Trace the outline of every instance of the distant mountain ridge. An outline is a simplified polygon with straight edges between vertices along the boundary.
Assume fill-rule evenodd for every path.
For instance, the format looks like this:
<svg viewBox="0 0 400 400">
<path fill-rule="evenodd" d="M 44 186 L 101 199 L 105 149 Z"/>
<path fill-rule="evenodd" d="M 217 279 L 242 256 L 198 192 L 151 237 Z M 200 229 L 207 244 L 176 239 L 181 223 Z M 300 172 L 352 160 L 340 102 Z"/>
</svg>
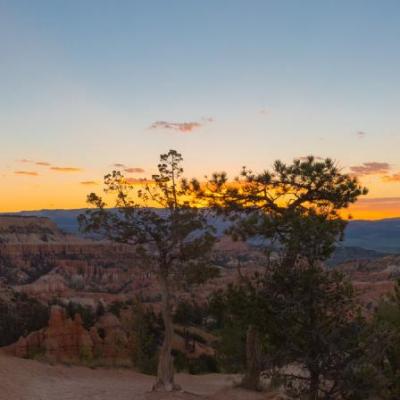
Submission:
<svg viewBox="0 0 400 400">
<path fill-rule="evenodd" d="M 391 218 L 389 219 L 385 219 L 373 221 L 365 220 L 358 220 L 350 221 L 346 230 L 344 244 L 347 246 L 354 246 L 386 253 L 400 253 L 400 218 Z"/>
<path fill-rule="evenodd" d="M 359 252 L 372 257 L 378 255 L 373 253 L 363 252 L 361 250 L 368 250 L 387 254 L 396 253 L 400 253 L 400 218 L 395 218 L 372 221 L 368 220 L 356 220 L 350 221 L 346 229 L 344 242 L 340 246 L 352 248 L 350 252 L 355 254 Z M 12 213 L 13 215 L 32 216 L 46 217 L 53 221 L 63 232 L 79 234 L 79 226 L 76 217 L 87 209 L 73 209 L 71 210 L 50 210 L 24 211 L 16 213 Z M 213 221 L 221 234 L 226 224 L 223 220 L 219 220 Z M 362 249 L 357 251 L 354 249 Z"/>
</svg>

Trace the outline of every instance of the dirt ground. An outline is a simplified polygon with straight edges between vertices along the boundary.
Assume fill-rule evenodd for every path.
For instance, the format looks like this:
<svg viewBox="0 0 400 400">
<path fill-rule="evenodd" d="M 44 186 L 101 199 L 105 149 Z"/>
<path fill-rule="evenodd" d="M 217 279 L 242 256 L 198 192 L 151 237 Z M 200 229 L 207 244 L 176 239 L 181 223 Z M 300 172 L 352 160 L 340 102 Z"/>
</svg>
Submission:
<svg viewBox="0 0 400 400">
<path fill-rule="evenodd" d="M 275 398 L 266 394 L 254 393 L 235 388 L 235 377 L 231 375 L 215 374 L 196 376 L 185 374 L 178 374 L 176 381 L 181 385 L 185 392 L 171 394 L 150 392 L 154 378 L 130 370 L 118 369 L 93 369 L 82 367 L 73 367 L 61 365 L 54 366 L 31 360 L 25 360 L 7 356 L 0 353 L 0 400 L 171 400 L 175 399 L 190 400 L 194 399 L 221 400 L 262 400 Z"/>
</svg>

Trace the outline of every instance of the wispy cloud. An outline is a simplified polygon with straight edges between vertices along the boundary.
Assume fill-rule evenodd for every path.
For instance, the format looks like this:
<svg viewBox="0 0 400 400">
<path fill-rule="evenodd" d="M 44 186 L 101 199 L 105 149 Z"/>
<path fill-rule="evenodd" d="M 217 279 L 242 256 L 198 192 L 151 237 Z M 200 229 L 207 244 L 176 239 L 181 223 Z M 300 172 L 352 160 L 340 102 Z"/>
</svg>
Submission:
<svg viewBox="0 0 400 400">
<path fill-rule="evenodd" d="M 145 171 L 143 168 L 139 167 L 129 167 L 122 163 L 115 163 L 114 162 L 113 167 L 122 169 L 125 171 L 123 172 L 132 173 L 144 173 Z"/>
<path fill-rule="evenodd" d="M 125 179 L 126 183 L 130 184 L 131 185 L 140 185 L 149 184 L 153 184 L 154 182 L 153 180 L 149 180 L 145 178 L 135 178 L 129 177 Z"/>
<path fill-rule="evenodd" d="M 40 166 L 50 166 L 51 164 L 47 162 L 41 161 L 37 161 L 29 159 L 19 159 L 18 162 L 26 164 L 30 164 Z"/>
<path fill-rule="evenodd" d="M 130 168 L 125 168 L 124 171 L 128 173 L 143 173 L 146 171 L 142 168 L 138 167 L 128 167 Z"/>
<path fill-rule="evenodd" d="M 18 170 L 19 171 L 15 171 L 14 174 L 18 175 L 31 176 L 36 176 L 40 175 L 38 173 L 34 171 L 30 171 Z"/>
<path fill-rule="evenodd" d="M 399 183 L 400 183 L 400 172 L 390 175 L 386 175 L 382 177 L 382 180 L 386 182 Z"/>
<path fill-rule="evenodd" d="M 84 171 L 80 168 L 76 167 L 65 167 L 53 166 L 49 168 L 51 169 L 50 170 L 58 172 L 62 172 L 69 173 L 79 172 Z"/>
<path fill-rule="evenodd" d="M 93 186 L 98 185 L 98 182 L 94 181 L 84 181 L 80 182 L 81 185 L 88 186 Z"/>
<path fill-rule="evenodd" d="M 164 121 L 162 120 L 156 121 L 150 125 L 149 129 L 158 129 L 171 130 L 183 133 L 189 133 L 197 129 L 202 127 L 207 124 L 214 122 L 214 119 L 210 117 L 206 118 L 203 118 L 199 121 L 182 122 L 178 122 Z"/>
<path fill-rule="evenodd" d="M 70 166 L 65 167 L 61 167 L 42 160 L 38 161 L 33 160 L 24 158 L 25 159 L 19 159 L 18 162 L 25 164 L 31 164 L 37 166 L 45 167 L 49 167 L 50 170 L 61 172 L 77 172 L 82 171 L 82 169 L 77 167 L 68 167 Z M 120 166 L 126 167 L 122 164 Z"/>
<path fill-rule="evenodd" d="M 355 175 L 359 176 L 372 175 L 386 174 L 390 171 L 391 167 L 389 163 L 383 162 L 366 162 L 361 165 L 353 166 L 350 167 L 350 172 Z"/>
<path fill-rule="evenodd" d="M 175 122 L 159 121 L 155 121 L 150 127 L 150 129 L 163 129 L 179 131 L 183 133 L 188 133 L 202 126 L 202 124 L 198 122 Z"/>
</svg>

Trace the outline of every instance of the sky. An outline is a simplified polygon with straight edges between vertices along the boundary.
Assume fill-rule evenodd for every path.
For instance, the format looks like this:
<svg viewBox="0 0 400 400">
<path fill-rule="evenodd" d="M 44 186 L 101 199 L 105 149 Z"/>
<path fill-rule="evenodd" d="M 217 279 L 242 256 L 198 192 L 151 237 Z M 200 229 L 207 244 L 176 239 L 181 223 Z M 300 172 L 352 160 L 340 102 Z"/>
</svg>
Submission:
<svg viewBox="0 0 400 400">
<path fill-rule="evenodd" d="M 186 175 L 201 177 L 214 171 L 225 171 L 234 176 L 244 164 L 256 171 L 269 168 L 276 158 L 288 162 L 294 158 L 310 155 L 333 158 L 343 170 L 357 175 L 371 192 L 350 211 L 357 218 L 378 218 L 400 216 L 400 44 L 400 1 L 338 0 L 275 0 L 141 0 L 118 1 L 88 0 L 0 0 L 0 186 L 0 212 L 49 208 L 76 208 L 85 206 L 86 193 L 101 190 L 102 176 L 119 165 L 132 178 L 150 177 L 155 170 L 159 154 L 175 148 L 184 155 Z"/>
</svg>

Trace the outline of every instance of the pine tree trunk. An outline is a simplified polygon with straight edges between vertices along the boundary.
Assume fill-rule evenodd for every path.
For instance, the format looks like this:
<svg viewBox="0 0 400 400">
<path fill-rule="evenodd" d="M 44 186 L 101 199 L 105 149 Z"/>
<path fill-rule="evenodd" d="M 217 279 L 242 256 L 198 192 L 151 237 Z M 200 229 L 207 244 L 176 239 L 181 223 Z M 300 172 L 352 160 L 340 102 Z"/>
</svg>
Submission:
<svg viewBox="0 0 400 400">
<path fill-rule="evenodd" d="M 174 372 L 173 357 L 171 353 L 172 349 L 172 343 L 174 331 L 173 326 L 169 289 L 167 279 L 167 278 L 160 273 L 160 284 L 162 299 L 162 316 L 164 324 L 164 340 L 159 355 L 157 375 L 157 380 L 153 388 L 156 391 L 169 391 L 179 390 L 180 388 L 174 381 Z"/>
<path fill-rule="evenodd" d="M 310 374 L 310 392 L 309 399 L 312 400 L 318 400 L 319 396 L 319 375 L 317 372 L 311 371 Z"/>
<path fill-rule="evenodd" d="M 246 370 L 245 375 L 242 381 L 242 386 L 248 389 L 257 391 L 261 389 L 260 385 L 261 363 L 261 346 L 260 339 L 258 331 L 254 325 L 249 325 L 246 336 Z"/>
</svg>

